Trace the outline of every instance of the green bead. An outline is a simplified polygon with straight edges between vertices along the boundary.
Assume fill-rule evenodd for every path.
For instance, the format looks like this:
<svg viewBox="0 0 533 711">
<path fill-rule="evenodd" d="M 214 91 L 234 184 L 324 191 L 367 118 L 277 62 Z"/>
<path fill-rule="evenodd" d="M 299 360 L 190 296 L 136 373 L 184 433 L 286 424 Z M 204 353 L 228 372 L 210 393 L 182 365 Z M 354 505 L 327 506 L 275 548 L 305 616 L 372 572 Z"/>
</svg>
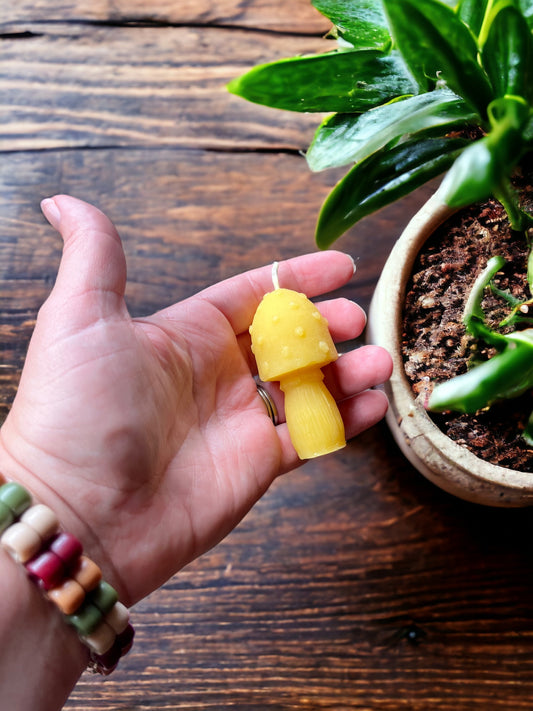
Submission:
<svg viewBox="0 0 533 711">
<path fill-rule="evenodd" d="M 114 588 L 108 583 L 102 580 L 95 589 L 89 593 L 88 600 L 100 610 L 104 616 L 108 614 L 118 600 L 118 595 Z"/>
<path fill-rule="evenodd" d="M 14 521 L 14 515 L 10 508 L 4 503 L 0 500 L 0 533 L 10 526 Z"/>
<path fill-rule="evenodd" d="M 13 482 L 9 482 L 0 487 L 0 501 L 9 507 L 15 516 L 18 517 L 30 506 L 32 501 L 29 493 L 20 484 Z"/>
<path fill-rule="evenodd" d="M 87 636 L 91 634 L 101 622 L 103 618 L 102 612 L 97 607 L 86 600 L 78 610 L 74 614 L 66 616 L 66 621 L 75 628 L 80 636 Z"/>
</svg>

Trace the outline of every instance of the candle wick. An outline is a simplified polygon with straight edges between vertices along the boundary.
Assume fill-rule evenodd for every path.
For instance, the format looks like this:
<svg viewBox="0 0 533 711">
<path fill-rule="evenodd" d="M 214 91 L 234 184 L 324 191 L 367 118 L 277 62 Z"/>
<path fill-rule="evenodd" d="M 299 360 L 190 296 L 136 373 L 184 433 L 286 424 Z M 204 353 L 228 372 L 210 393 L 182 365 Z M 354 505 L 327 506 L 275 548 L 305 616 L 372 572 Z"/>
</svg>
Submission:
<svg viewBox="0 0 533 711">
<path fill-rule="evenodd" d="M 277 261 L 272 264 L 272 280 L 274 287 L 275 290 L 279 289 L 280 287 L 278 276 L 279 264 Z"/>
</svg>

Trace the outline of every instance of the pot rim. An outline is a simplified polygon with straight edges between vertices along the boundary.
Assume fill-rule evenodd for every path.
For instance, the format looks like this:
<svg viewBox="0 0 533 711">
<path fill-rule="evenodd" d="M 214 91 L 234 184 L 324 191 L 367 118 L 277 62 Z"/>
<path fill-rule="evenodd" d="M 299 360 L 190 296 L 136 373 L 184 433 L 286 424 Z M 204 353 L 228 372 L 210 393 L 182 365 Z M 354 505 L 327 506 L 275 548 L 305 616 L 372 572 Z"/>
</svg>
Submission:
<svg viewBox="0 0 533 711">
<path fill-rule="evenodd" d="M 404 454 L 419 471 L 441 488 L 461 498 L 478 503 L 501 506 L 521 506 L 533 504 L 533 472 L 521 472 L 484 461 L 472 452 L 452 440 L 435 425 L 424 408 L 415 398 L 404 370 L 403 360 L 399 346 L 401 336 L 403 306 L 407 282 L 418 252 L 433 231 L 456 212 L 445 204 L 437 191 L 412 218 L 394 245 L 379 278 L 370 306 L 367 331 L 369 342 L 382 346 L 389 351 L 393 361 L 393 374 L 383 388 L 390 402 L 386 420 L 397 443 Z"/>
</svg>

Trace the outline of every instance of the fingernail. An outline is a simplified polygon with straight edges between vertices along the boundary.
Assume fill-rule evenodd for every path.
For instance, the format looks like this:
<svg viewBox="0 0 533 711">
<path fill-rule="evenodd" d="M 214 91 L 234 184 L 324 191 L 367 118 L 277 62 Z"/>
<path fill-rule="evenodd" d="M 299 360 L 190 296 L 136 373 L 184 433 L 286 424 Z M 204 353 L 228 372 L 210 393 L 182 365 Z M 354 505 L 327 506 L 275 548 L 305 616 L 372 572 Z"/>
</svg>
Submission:
<svg viewBox="0 0 533 711">
<path fill-rule="evenodd" d="M 61 215 L 60 211 L 53 198 L 47 198 L 41 201 L 41 209 L 44 215 L 53 228 L 59 231 L 60 223 L 61 219 Z"/>
<path fill-rule="evenodd" d="M 346 255 L 351 259 L 353 268 L 353 274 L 355 274 L 357 269 L 355 259 L 350 255 Z"/>
</svg>

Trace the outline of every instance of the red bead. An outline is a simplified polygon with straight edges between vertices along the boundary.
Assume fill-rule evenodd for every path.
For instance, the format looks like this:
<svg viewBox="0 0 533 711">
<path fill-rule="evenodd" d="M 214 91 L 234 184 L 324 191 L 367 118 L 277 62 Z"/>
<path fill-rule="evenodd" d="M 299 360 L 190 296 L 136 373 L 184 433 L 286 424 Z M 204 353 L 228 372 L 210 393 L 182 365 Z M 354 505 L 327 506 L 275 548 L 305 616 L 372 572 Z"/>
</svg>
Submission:
<svg viewBox="0 0 533 711">
<path fill-rule="evenodd" d="M 121 656 L 123 656 L 129 652 L 132 649 L 135 631 L 132 625 L 128 624 L 126 628 L 122 633 L 118 634 L 116 640 L 119 644 L 121 648 Z"/>
<path fill-rule="evenodd" d="M 74 564 L 81 554 L 83 549 L 82 545 L 76 537 L 69 533 L 62 532 L 50 542 L 49 550 L 59 557 L 67 567 Z"/>
<path fill-rule="evenodd" d="M 34 579 L 44 590 L 48 590 L 58 585 L 63 579 L 65 575 L 65 567 L 61 559 L 51 551 L 49 550 L 36 556 L 25 564 L 26 569 L 30 577 Z"/>
<path fill-rule="evenodd" d="M 106 675 L 110 674 L 117 666 L 122 654 L 121 644 L 116 640 L 109 650 L 103 654 L 98 655 L 93 653 L 92 658 L 95 663 L 96 663 L 99 673 Z"/>
<path fill-rule="evenodd" d="M 116 668 L 118 665 L 118 663 L 113 666 L 109 667 L 106 667 L 100 664 L 97 665 L 97 672 L 103 676 L 107 676 L 111 674 Z"/>
</svg>

